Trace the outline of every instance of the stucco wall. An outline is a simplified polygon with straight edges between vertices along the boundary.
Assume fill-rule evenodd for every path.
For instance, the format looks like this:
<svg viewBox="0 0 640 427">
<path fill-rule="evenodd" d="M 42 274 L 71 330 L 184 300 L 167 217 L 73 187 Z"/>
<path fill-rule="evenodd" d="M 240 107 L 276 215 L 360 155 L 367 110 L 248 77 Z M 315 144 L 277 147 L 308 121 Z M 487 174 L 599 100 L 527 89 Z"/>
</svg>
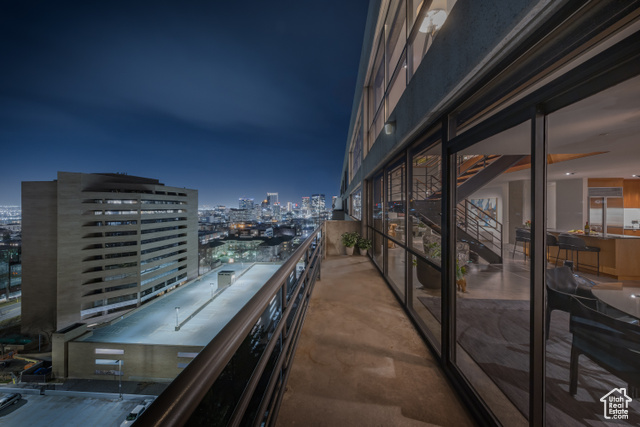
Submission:
<svg viewBox="0 0 640 427">
<path fill-rule="evenodd" d="M 342 221 L 330 220 L 325 222 L 326 226 L 326 255 L 345 255 L 345 249 L 341 242 L 341 235 L 346 232 L 355 232 L 353 231 L 361 232 L 361 222 L 359 221 L 346 220 Z"/>
</svg>

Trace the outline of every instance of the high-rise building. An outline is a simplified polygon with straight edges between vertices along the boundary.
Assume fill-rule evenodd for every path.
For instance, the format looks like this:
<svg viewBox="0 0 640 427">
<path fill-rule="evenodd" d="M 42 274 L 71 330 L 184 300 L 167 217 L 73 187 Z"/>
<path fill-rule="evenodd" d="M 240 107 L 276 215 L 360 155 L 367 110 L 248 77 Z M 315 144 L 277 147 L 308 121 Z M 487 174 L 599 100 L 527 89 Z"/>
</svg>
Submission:
<svg viewBox="0 0 640 427">
<path fill-rule="evenodd" d="M 275 204 L 279 203 L 278 197 L 278 193 L 267 193 L 267 200 L 268 204 L 272 206 Z"/>
<path fill-rule="evenodd" d="M 274 219 L 278 221 L 282 220 L 281 207 L 279 203 L 277 203 L 272 206 L 273 218 Z"/>
<path fill-rule="evenodd" d="M 26 332 L 54 331 L 79 322 L 94 323 L 107 320 L 135 307 L 189 279 L 196 277 L 198 272 L 198 197 L 197 190 L 169 187 L 154 179 L 117 174 L 92 174 L 59 172 L 55 182 L 22 182 L 23 240 L 22 330 Z"/>
<path fill-rule="evenodd" d="M 306 197 L 302 197 L 301 212 L 304 215 L 309 215 L 311 212 L 311 204 L 310 197 L 304 196 Z"/>
<path fill-rule="evenodd" d="M 311 204 L 312 214 L 317 215 L 325 210 L 325 195 L 323 194 L 315 194 L 311 196 Z"/>
<path fill-rule="evenodd" d="M 248 209 L 237 209 L 231 208 L 229 211 L 229 218 L 232 223 L 236 223 L 252 221 L 253 217 L 253 211 Z"/>
<path fill-rule="evenodd" d="M 254 199 L 252 198 L 240 198 L 239 201 L 239 209 L 245 209 L 252 210 L 254 207 Z"/>
</svg>

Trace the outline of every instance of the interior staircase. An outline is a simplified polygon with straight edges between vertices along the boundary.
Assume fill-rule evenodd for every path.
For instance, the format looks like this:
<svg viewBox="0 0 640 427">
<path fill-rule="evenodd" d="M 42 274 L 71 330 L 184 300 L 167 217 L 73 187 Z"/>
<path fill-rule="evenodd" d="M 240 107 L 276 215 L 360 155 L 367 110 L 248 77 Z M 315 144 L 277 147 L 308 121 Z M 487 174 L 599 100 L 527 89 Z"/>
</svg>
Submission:
<svg viewBox="0 0 640 427">
<path fill-rule="evenodd" d="M 503 233 L 502 224 L 485 211 L 469 202 L 468 198 L 475 192 L 500 175 L 528 157 L 524 155 L 473 155 L 471 156 L 462 156 L 457 166 L 457 183 L 456 236 L 458 241 L 468 243 L 471 251 L 490 264 L 497 264 L 502 263 L 502 237 Z M 416 166 L 427 169 L 425 181 L 414 180 L 414 197 L 409 206 L 410 212 L 437 233 L 441 235 L 441 208 L 442 184 L 434 173 L 429 173 L 430 170 L 440 172 L 440 156 L 428 156 L 423 161 L 419 161 Z"/>
</svg>

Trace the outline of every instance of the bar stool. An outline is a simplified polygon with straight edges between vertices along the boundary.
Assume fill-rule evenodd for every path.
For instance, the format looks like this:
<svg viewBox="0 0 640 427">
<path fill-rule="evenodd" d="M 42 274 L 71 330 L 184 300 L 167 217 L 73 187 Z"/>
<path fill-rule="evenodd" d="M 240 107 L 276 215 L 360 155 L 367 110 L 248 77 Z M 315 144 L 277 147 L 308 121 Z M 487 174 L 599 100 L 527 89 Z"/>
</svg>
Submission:
<svg viewBox="0 0 640 427">
<path fill-rule="evenodd" d="M 555 235 L 549 233 L 548 232 L 546 236 L 547 254 L 547 261 L 551 260 L 550 259 L 550 247 L 557 247 L 558 245 L 558 240 Z M 556 261 L 557 263 L 557 258 Z"/>
<path fill-rule="evenodd" d="M 569 259 L 568 251 L 571 251 L 571 260 L 573 260 L 573 252 L 575 249 L 573 245 L 571 240 L 573 236 L 565 233 L 562 233 L 558 236 L 557 241 L 558 251 L 556 257 L 555 265 L 556 267 L 559 260 L 559 255 L 561 250 L 565 250 L 565 259 Z"/>
<path fill-rule="evenodd" d="M 523 242 L 523 253 L 525 261 L 526 259 L 526 247 L 528 242 L 530 245 L 531 239 L 530 230 L 521 228 L 516 228 L 516 235 L 514 244 L 514 248 L 512 254 L 512 258 L 514 257 L 517 244 L 517 242 Z"/>
<path fill-rule="evenodd" d="M 600 247 L 593 247 L 587 246 L 584 240 L 579 237 L 575 236 L 571 236 L 571 243 L 573 247 L 577 254 L 576 257 L 576 271 L 579 271 L 579 252 L 591 252 L 597 254 L 597 274 L 599 277 L 599 259 Z"/>
</svg>

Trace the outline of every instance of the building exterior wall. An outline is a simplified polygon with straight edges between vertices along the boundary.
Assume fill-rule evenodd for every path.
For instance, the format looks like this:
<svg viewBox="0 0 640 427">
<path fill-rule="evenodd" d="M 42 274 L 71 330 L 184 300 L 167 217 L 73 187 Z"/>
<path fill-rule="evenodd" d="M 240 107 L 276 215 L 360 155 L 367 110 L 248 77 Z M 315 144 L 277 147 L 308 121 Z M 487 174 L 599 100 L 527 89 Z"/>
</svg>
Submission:
<svg viewBox="0 0 640 427">
<path fill-rule="evenodd" d="M 197 191 L 165 186 L 156 180 L 116 174 L 88 174 L 60 172 L 57 180 L 52 183 L 23 183 L 27 193 L 23 209 L 26 218 L 42 215 L 47 220 L 35 228 L 39 234 L 44 227 L 48 232 L 48 245 L 39 245 L 29 235 L 23 246 L 28 262 L 25 271 L 35 270 L 34 260 L 49 260 L 45 271 L 51 283 L 55 279 L 52 294 L 45 304 L 46 310 L 55 312 L 55 323 L 52 330 L 64 328 L 78 322 L 94 323 L 108 320 L 142 304 L 149 299 L 197 276 L 198 255 L 197 226 Z M 39 328 L 51 328 L 50 324 L 39 322 L 39 305 L 24 304 L 23 315 L 34 321 L 25 323 L 24 329 L 32 329 L 35 323 L 43 323 Z M 30 300 L 34 288 L 39 292 L 43 285 L 29 272 L 23 286 Z M 48 194 L 49 204 L 43 209 L 41 198 L 41 194 Z"/>
<path fill-rule="evenodd" d="M 122 361 L 122 381 L 141 381 L 170 382 L 175 378 L 203 347 L 199 346 L 176 346 L 86 342 L 78 341 L 70 341 L 68 345 L 68 378 L 95 379 L 114 379 L 114 375 L 108 371 L 119 371 L 118 359 Z M 103 349 L 122 351 L 122 354 L 99 354 Z M 108 360 L 112 360 L 113 364 L 103 364 Z"/>
<path fill-rule="evenodd" d="M 23 222 L 22 243 L 23 247 L 22 256 L 23 274 L 21 324 L 23 333 L 39 333 L 43 331 L 52 331 L 56 329 L 57 257 L 57 195 L 55 182 L 22 182 L 22 216 Z"/>
<path fill-rule="evenodd" d="M 557 384 L 557 377 L 546 375 L 545 366 L 555 358 L 545 353 L 545 327 L 559 327 L 548 315 L 547 252 L 553 241 L 546 232 L 552 227 L 564 231 L 581 227 L 587 217 L 586 180 L 560 177 L 561 165 L 570 164 L 583 176 L 636 176 L 629 154 L 637 146 L 622 133 L 623 126 L 609 126 L 606 122 L 638 111 L 637 102 L 626 101 L 635 95 L 640 77 L 640 1 L 623 2 L 526 0 L 487 2 L 465 0 L 434 2 L 371 2 L 341 176 L 341 200 L 355 219 L 349 200 L 361 190 L 362 204 L 361 226 L 375 244 L 369 256 L 440 359 L 447 374 L 482 425 L 531 425 L 558 424 L 552 417 L 563 411 L 566 423 L 579 422 L 566 406 L 582 404 L 567 393 L 554 402 L 550 392 Z M 515 381 L 523 402 L 515 403 L 511 387 L 501 387 L 497 374 L 480 375 L 482 363 L 500 363 L 498 344 L 476 354 L 463 342 L 469 322 L 464 317 L 467 285 L 483 285 L 481 264 L 507 272 L 514 257 L 516 228 L 529 236 L 530 243 L 518 261 L 527 273 L 511 280 L 519 286 L 514 288 L 494 277 L 491 286 L 506 285 L 504 293 L 490 295 L 477 286 L 472 297 L 492 299 L 496 306 L 508 307 L 514 300 L 530 313 L 522 342 L 528 343 L 520 366 L 509 365 L 509 369 L 523 374 L 523 381 Z M 397 52 L 386 44 L 397 18 L 388 18 L 399 4 L 432 6 L 445 3 L 450 15 L 419 58 L 411 48 L 419 29 L 409 21 L 405 45 L 397 63 L 381 69 L 379 65 Z M 466 236 L 475 210 L 465 207 L 474 198 L 496 199 L 502 223 L 492 229 L 501 230 L 495 258 L 481 252 L 494 240 L 484 233 L 481 244 Z M 476 181 L 465 187 L 464 162 L 483 158 Z M 606 271 L 595 257 L 586 260 L 580 255 L 581 269 L 598 274 Z M 436 180 L 435 192 L 425 181 L 431 159 L 437 159 L 440 170 L 428 177 Z M 576 155 L 603 155 L 592 163 L 576 161 Z M 492 172 L 488 167 L 492 155 L 503 160 Z M 404 78 L 399 96 L 393 87 L 396 76 Z M 513 340 L 505 339 L 500 349 L 508 349 Z M 498 315 L 487 309 L 483 321 Z M 593 389 L 588 391 L 603 396 L 608 390 Z M 466 272 L 458 266 L 460 262 L 470 263 Z M 420 273 L 437 271 L 435 279 Z M 569 167 L 561 175 L 575 175 Z M 365 142 L 360 151 L 360 134 Z M 555 210 L 548 221 L 548 209 Z"/>
</svg>

